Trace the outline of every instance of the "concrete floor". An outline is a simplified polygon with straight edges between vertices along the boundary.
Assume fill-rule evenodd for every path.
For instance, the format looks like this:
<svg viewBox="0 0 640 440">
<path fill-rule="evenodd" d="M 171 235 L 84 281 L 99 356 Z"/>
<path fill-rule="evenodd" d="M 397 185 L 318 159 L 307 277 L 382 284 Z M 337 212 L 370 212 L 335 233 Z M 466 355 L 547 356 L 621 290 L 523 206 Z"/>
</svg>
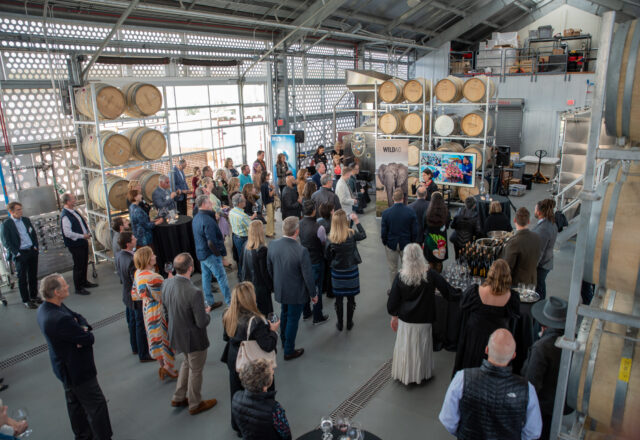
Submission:
<svg viewBox="0 0 640 440">
<path fill-rule="evenodd" d="M 360 267 L 362 293 L 358 296 L 354 330 L 337 333 L 332 300 L 326 300 L 325 310 L 332 316 L 329 324 L 314 328 L 309 321 L 301 323 L 296 346 L 305 348 L 305 354 L 293 362 L 284 362 L 280 352 L 276 378 L 277 398 L 286 409 L 294 439 L 317 426 L 322 416 L 330 413 L 363 384 L 392 356 L 395 334 L 390 330 L 385 295 L 389 282 L 385 256 L 379 236 L 379 224 L 372 206 L 362 218 L 362 223 L 369 237 L 358 245 L 364 262 Z M 97 329 L 94 348 L 99 381 L 107 398 L 115 439 L 153 439 L 196 438 L 235 439 L 230 426 L 230 403 L 227 366 L 219 361 L 223 349 L 221 316 L 222 309 L 212 312 L 212 322 L 208 329 L 211 344 L 204 375 L 203 398 L 217 398 L 219 403 L 213 410 L 191 417 L 186 410 L 172 409 L 169 404 L 176 382 L 159 382 L 156 363 L 142 364 L 130 352 L 126 324 L 123 318 Z M 452 438 L 436 419 L 449 381 L 454 354 L 442 351 L 435 354 L 435 378 L 424 385 L 406 387 L 396 382 L 390 382 L 376 394 L 356 416 L 366 429 L 385 439 L 413 439 L 417 433 L 427 432 L 432 440 Z M 30 411 L 34 439 L 73 439 L 65 405 L 62 386 L 52 373 L 46 350 L 1 370 L 0 374 L 11 387 L 0 395 L 9 408 L 26 407 Z M 45 343 L 35 320 L 35 311 L 24 309 L 15 290 L 6 294 L 10 306 L 0 308 L 0 368 L 4 367 L 3 361 Z M 87 297 L 71 295 L 65 303 L 93 323 L 123 311 L 119 282 L 110 262 L 98 265 L 100 287 Z M 567 298 L 574 243 L 570 242 L 556 250 L 555 267 L 547 279 L 549 294 Z M 527 206 L 532 212 L 535 201 L 549 196 L 548 185 L 536 185 L 525 196 L 511 199 L 516 206 Z M 235 276 L 230 276 L 231 285 L 236 282 Z M 200 283 L 199 275 L 194 281 Z"/>
</svg>

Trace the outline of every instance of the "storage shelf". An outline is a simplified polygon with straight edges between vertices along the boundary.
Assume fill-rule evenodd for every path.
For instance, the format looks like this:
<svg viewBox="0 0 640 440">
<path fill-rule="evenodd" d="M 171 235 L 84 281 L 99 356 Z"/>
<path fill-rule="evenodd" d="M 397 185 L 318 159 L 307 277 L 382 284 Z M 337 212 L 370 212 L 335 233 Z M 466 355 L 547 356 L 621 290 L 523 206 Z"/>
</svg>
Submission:
<svg viewBox="0 0 640 440">
<path fill-rule="evenodd" d="M 485 138 L 484 137 L 476 138 L 478 137 L 458 136 L 432 136 L 433 139 L 447 139 L 462 140 L 473 141 L 484 142 Z M 494 137 L 492 136 L 487 136 L 487 139 L 491 139 Z"/>
<path fill-rule="evenodd" d="M 158 115 L 140 118 L 118 118 L 110 120 L 100 120 L 97 124 L 101 126 L 123 122 L 149 121 L 158 120 L 158 123 L 166 123 L 166 118 L 165 114 L 161 114 L 163 115 Z M 83 120 L 74 120 L 73 123 L 80 125 L 87 125 L 96 126 L 95 121 Z"/>
<path fill-rule="evenodd" d="M 393 138 L 417 138 L 422 139 L 423 137 L 424 136 L 418 135 L 401 135 L 403 134 L 392 135 L 382 134 L 378 133 L 378 138 L 384 137 Z"/>
<path fill-rule="evenodd" d="M 485 107 L 487 106 L 486 102 L 480 102 L 476 103 L 468 102 L 457 102 L 453 103 L 435 102 L 434 107 L 458 106 L 478 106 Z M 499 104 L 498 103 L 497 101 L 490 101 L 489 103 L 489 107 L 493 107 Z"/>
</svg>

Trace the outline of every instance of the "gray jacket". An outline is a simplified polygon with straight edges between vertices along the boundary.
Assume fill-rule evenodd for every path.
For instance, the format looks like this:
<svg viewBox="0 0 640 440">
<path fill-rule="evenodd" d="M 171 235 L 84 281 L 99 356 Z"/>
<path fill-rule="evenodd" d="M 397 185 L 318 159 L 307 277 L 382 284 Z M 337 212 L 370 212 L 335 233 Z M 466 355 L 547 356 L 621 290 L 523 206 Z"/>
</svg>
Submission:
<svg viewBox="0 0 640 440">
<path fill-rule="evenodd" d="M 272 278 L 275 297 L 276 301 L 281 304 L 306 304 L 309 298 L 317 295 L 315 288 L 311 262 L 308 250 L 297 241 L 286 236 L 271 242 L 268 247 L 267 260 L 267 269 Z"/>
<path fill-rule="evenodd" d="M 131 295 L 132 286 L 134 281 L 135 273 L 135 267 L 133 261 L 133 254 L 125 250 L 121 250 L 116 253 L 114 259 L 116 270 L 122 283 L 122 299 L 126 307 L 132 309 L 134 306 Z"/>
<path fill-rule="evenodd" d="M 341 203 L 338 197 L 331 189 L 320 187 L 316 192 L 312 194 L 311 199 L 315 204 L 316 208 L 319 208 L 321 204 L 326 203 L 332 203 L 334 207 L 334 210 L 342 209 Z M 347 214 L 351 214 L 348 211 Z"/>
<path fill-rule="evenodd" d="M 540 258 L 538 262 L 538 267 L 548 270 L 553 270 L 553 255 L 554 247 L 558 232 L 557 228 L 555 224 L 546 219 L 541 220 L 531 230 L 540 236 L 540 245 L 541 251 Z"/>
<path fill-rule="evenodd" d="M 189 353 L 206 350 L 209 346 L 209 342 L 206 328 L 210 321 L 210 316 L 205 312 L 204 297 L 202 291 L 195 286 L 190 280 L 180 276 L 175 277 L 164 281 L 162 288 L 162 301 L 168 321 L 168 335 L 171 346 L 176 354 L 181 353 Z"/>
</svg>

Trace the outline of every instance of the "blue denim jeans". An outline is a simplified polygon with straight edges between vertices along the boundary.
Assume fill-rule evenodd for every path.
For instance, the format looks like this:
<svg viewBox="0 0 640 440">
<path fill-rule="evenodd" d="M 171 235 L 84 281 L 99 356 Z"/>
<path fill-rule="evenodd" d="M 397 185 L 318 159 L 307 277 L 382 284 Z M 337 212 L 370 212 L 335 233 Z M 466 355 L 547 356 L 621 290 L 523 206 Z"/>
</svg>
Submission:
<svg viewBox="0 0 640 440">
<path fill-rule="evenodd" d="M 246 247 L 247 237 L 243 237 L 233 234 L 232 236 L 232 240 L 238 254 L 238 280 L 241 281 L 243 280 L 242 273 L 243 260 L 245 245 Z"/>
<path fill-rule="evenodd" d="M 281 304 L 281 337 L 285 355 L 289 355 L 293 353 L 295 349 L 295 340 L 299 322 L 304 306 L 303 304 Z"/>
<path fill-rule="evenodd" d="M 140 359 L 149 359 L 150 357 L 148 349 L 148 345 L 144 323 L 144 318 L 141 303 L 136 309 L 134 302 L 134 308 L 126 308 L 126 319 L 128 326 L 130 338 L 130 343 L 132 352 L 137 352 Z"/>
<path fill-rule="evenodd" d="M 222 261 L 222 257 L 216 256 L 212 254 L 204 260 L 200 261 L 202 272 L 202 287 L 206 303 L 211 306 L 215 301 L 211 289 L 212 276 L 215 276 L 224 298 L 226 305 L 230 305 L 231 295 L 225 270 Z"/>
<path fill-rule="evenodd" d="M 550 270 L 544 269 L 538 266 L 537 271 L 537 279 L 536 292 L 540 295 L 541 299 L 546 299 L 546 280 L 548 273 L 549 275 Z"/>
</svg>

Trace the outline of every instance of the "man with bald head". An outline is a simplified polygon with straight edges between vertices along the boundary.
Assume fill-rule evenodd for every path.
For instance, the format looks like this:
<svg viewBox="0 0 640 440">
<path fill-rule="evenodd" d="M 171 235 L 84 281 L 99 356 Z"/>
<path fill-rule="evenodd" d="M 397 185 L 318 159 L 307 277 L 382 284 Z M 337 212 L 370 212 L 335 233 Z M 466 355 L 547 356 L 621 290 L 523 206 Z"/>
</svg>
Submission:
<svg viewBox="0 0 640 440">
<path fill-rule="evenodd" d="M 439 417 L 440 421 L 448 431 L 459 439 L 531 440 L 540 438 L 542 426 L 539 404 L 535 388 L 523 378 L 512 373 L 509 364 L 516 354 L 516 343 L 510 332 L 505 329 L 498 329 L 490 337 L 486 352 L 488 359 L 483 361 L 482 367 L 465 369 L 457 372 L 449 386 Z"/>
</svg>

